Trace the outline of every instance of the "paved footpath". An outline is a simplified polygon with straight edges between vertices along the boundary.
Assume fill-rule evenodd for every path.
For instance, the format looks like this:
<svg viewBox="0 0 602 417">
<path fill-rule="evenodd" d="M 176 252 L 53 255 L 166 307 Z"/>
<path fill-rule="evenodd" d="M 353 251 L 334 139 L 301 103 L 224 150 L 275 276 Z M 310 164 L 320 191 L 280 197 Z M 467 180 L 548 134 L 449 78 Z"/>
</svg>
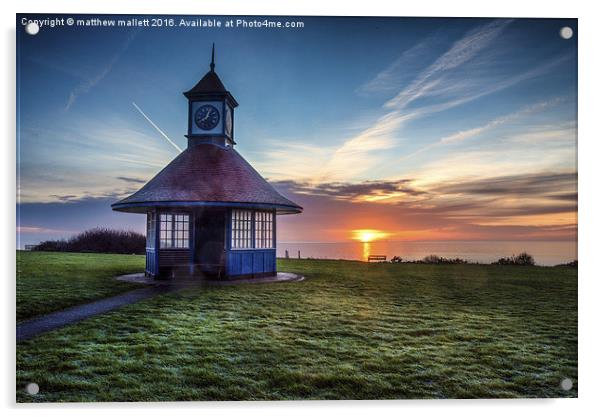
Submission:
<svg viewBox="0 0 602 417">
<path fill-rule="evenodd" d="M 115 296 L 88 303 L 52 313 L 36 318 L 25 321 L 17 324 L 16 329 L 16 338 L 17 342 L 29 339 L 43 333 L 83 320 L 92 316 L 100 314 L 164 293 L 172 291 L 172 287 L 161 287 L 157 286 L 150 288 L 144 288 L 131 291 Z"/>
<path fill-rule="evenodd" d="M 118 295 L 59 311 L 18 323 L 16 327 L 16 336 L 17 342 L 23 341 L 52 330 L 81 321 L 90 317 L 110 311 L 157 295 L 192 287 L 201 287 L 205 285 L 226 285 L 255 284 L 299 281 L 305 279 L 301 275 L 290 273 L 277 272 L 277 275 L 263 278 L 223 280 L 197 280 L 172 282 L 168 281 L 156 281 L 145 277 L 143 273 L 123 275 L 115 278 L 124 281 L 154 285 L 151 287 L 138 289 Z"/>
</svg>

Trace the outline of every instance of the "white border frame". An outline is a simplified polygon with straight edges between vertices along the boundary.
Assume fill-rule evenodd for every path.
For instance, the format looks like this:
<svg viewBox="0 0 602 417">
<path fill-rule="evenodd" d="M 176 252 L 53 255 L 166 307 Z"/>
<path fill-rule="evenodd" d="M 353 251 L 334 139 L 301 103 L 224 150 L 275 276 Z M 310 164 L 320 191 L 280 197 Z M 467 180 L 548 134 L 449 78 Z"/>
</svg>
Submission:
<svg viewBox="0 0 602 417">
<path fill-rule="evenodd" d="M 114 415 L 164 416 L 166 408 L 177 408 L 179 416 L 198 415 L 198 409 L 234 416 L 281 416 L 283 412 L 290 416 L 323 415 L 339 412 L 348 416 L 361 416 L 375 411 L 382 415 L 397 415 L 404 413 L 456 416 L 501 416 L 540 413 L 552 416 L 591 414 L 599 407 L 598 401 L 601 371 L 599 349 L 601 337 L 598 330 L 601 304 L 598 299 L 602 289 L 599 264 L 599 238 L 601 234 L 600 179 L 601 131 L 599 121 L 600 77 L 602 73 L 599 42 L 602 38 L 601 14 L 596 12 L 596 3 L 552 0 L 544 2 L 527 2 L 523 0 L 506 0 L 495 3 L 471 0 L 403 2 L 397 3 L 385 0 L 365 2 L 306 0 L 302 3 L 284 2 L 276 0 L 233 0 L 229 1 L 173 0 L 166 2 L 145 2 L 56 0 L 52 2 L 41 0 L 2 2 L 2 17 L 4 31 L 2 77 L 4 96 L 2 102 L 2 120 L 6 139 L 2 141 L 3 172 L 2 193 L 5 197 L 1 217 L 6 235 L 0 251 L 4 268 L 4 335 L 2 347 L 5 364 L 1 381 L 2 403 L 10 414 L 60 416 L 80 415 L 83 408 L 88 416 L 105 415 L 108 407 Z M 552 17 L 579 18 L 579 264 L 579 399 L 553 400 L 393 401 L 336 401 L 215 403 L 57 404 L 15 405 L 15 283 L 15 241 L 13 230 L 15 223 L 16 166 L 15 161 L 16 148 L 14 139 L 15 131 L 15 17 L 16 12 L 87 13 L 284 15 L 377 16 Z"/>
</svg>

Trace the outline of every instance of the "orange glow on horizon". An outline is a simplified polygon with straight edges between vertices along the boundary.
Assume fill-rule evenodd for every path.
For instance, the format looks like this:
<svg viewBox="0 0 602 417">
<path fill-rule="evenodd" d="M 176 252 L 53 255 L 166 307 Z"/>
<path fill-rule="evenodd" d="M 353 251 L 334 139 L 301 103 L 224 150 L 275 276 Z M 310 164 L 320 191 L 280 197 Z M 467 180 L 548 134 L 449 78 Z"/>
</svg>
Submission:
<svg viewBox="0 0 602 417">
<path fill-rule="evenodd" d="M 390 236 L 390 233 L 384 232 L 379 230 L 369 229 L 358 229 L 352 231 L 353 235 L 353 239 L 358 240 L 364 243 L 372 242 L 373 241 L 382 239 Z"/>
</svg>

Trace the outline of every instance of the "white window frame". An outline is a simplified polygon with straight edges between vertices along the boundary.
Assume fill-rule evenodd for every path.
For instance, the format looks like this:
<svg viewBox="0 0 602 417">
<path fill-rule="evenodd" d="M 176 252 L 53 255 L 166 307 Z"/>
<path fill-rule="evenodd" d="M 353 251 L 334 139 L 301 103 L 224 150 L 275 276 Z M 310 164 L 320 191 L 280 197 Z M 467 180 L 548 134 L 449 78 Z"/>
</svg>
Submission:
<svg viewBox="0 0 602 417">
<path fill-rule="evenodd" d="M 253 249 L 253 211 L 245 209 L 233 209 L 231 216 L 231 249 Z"/>
<path fill-rule="evenodd" d="M 173 249 L 186 250 L 190 248 L 190 216 L 188 213 L 166 212 L 159 214 L 159 248 L 163 250 L 168 249 Z"/>
<path fill-rule="evenodd" d="M 257 249 L 274 249 L 273 228 L 273 213 L 270 211 L 254 211 L 254 228 L 255 232 L 254 239 L 254 247 Z"/>
<path fill-rule="evenodd" d="M 243 209 L 232 209 L 231 213 L 230 238 L 230 247 L 232 250 L 275 249 L 274 231 L 275 223 L 274 214 L 272 211 Z"/>
</svg>

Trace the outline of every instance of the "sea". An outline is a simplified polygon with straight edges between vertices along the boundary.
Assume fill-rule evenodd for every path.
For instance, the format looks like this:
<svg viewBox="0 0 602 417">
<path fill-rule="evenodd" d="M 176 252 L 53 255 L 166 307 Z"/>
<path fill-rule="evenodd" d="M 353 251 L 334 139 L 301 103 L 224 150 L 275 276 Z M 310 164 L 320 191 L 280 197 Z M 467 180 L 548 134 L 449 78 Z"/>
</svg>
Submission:
<svg viewBox="0 0 602 417">
<path fill-rule="evenodd" d="M 287 251 L 290 258 L 336 259 L 356 260 L 367 261 L 369 255 L 385 255 L 389 261 L 393 256 L 398 256 L 405 260 L 419 260 L 429 255 L 436 255 L 447 258 L 461 258 L 472 262 L 485 263 L 490 263 L 502 258 L 526 252 L 533 256 L 537 265 L 551 266 L 569 262 L 577 259 L 577 242 L 573 241 L 376 241 L 367 243 L 357 242 L 320 243 L 312 242 L 278 242 L 277 257 L 285 257 Z"/>
</svg>

